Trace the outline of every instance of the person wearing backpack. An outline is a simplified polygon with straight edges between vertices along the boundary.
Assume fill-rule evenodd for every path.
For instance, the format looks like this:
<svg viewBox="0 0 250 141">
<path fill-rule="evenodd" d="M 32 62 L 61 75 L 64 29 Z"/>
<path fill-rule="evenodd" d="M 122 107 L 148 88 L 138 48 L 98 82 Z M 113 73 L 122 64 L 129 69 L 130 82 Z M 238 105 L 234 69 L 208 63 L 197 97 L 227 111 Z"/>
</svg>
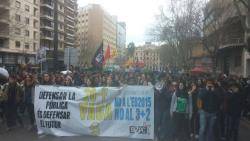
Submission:
<svg viewBox="0 0 250 141">
<path fill-rule="evenodd" d="M 175 130 L 174 133 L 174 139 L 180 141 L 186 141 L 189 139 L 189 135 L 188 128 L 189 120 L 192 116 L 192 97 L 188 95 L 183 83 L 179 83 L 179 87 L 175 89 L 174 93 L 173 93 L 171 101 L 170 114 L 173 121 Z"/>
</svg>

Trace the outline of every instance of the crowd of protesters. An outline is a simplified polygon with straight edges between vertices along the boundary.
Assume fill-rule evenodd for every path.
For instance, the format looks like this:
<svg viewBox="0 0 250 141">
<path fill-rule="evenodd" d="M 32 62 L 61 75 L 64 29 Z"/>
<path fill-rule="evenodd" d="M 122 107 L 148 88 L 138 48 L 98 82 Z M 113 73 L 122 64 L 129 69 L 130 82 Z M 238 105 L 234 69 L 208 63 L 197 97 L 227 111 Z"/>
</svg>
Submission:
<svg viewBox="0 0 250 141">
<path fill-rule="evenodd" d="M 34 105 L 35 85 L 56 85 L 71 86 L 94 87 L 119 87 L 125 85 L 141 85 L 154 87 L 155 91 L 154 106 L 155 110 L 155 135 L 159 140 L 174 141 L 187 141 L 191 140 L 208 141 L 238 141 L 239 124 L 242 117 L 249 118 L 250 106 L 250 79 L 233 76 L 220 75 L 217 77 L 210 77 L 209 75 L 197 76 L 193 76 L 188 74 L 174 75 L 167 73 L 160 73 L 122 72 L 84 72 L 74 71 L 71 73 L 64 74 L 60 73 L 44 73 L 40 75 L 33 73 L 28 73 L 24 72 L 18 75 L 10 75 L 6 83 L 1 79 L 0 100 L 0 121 L 5 124 L 0 124 L 0 126 L 5 127 L 8 132 L 19 126 L 31 130 L 35 130 Z M 24 122 L 25 118 L 29 120 L 28 125 Z"/>
</svg>

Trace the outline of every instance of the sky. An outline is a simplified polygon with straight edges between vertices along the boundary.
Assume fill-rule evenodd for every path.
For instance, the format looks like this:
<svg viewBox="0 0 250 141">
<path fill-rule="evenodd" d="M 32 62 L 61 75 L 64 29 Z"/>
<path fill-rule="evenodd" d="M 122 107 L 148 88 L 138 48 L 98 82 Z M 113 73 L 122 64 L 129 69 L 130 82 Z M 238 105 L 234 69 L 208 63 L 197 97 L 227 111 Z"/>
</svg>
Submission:
<svg viewBox="0 0 250 141">
<path fill-rule="evenodd" d="M 78 4 L 80 8 L 88 4 L 93 3 L 102 5 L 103 8 L 112 15 L 117 15 L 118 17 L 118 21 L 122 21 L 126 22 L 127 30 L 127 44 L 133 41 L 136 45 L 143 44 L 148 38 L 147 33 L 150 27 L 151 27 L 155 20 L 155 15 L 160 12 L 159 11 L 159 7 L 166 4 L 165 3 L 169 0 L 78 0 Z"/>
</svg>

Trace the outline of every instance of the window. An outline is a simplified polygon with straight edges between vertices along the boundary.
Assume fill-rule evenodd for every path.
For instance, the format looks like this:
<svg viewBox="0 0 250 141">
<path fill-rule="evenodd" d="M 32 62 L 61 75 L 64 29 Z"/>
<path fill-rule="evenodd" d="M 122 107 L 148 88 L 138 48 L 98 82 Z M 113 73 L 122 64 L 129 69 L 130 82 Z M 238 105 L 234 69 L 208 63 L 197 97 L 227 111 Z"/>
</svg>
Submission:
<svg viewBox="0 0 250 141">
<path fill-rule="evenodd" d="M 61 5 L 59 5 L 59 10 L 63 10 L 63 6 Z"/>
<path fill-rule="evenodd" d="M 25 36 L 29 36 L 29 30 L 25 30 Z"/>
<path fill-rule="evenodd" d="M 34 16 L 37 16 L 37 13 L 38 9 L 36 8 L 34 8 L 34 13 L 33 11 Z"/>
<path fill-rule="evenodd" d="M 3 48 L 4 46 L 4 40 L 2 39 L 0 39 L 0 48 Z"/>
<path fill-rule="evenodd" d="M 25 49 L 29 49 L 29 43 L 25 43 Z"/>
<path fill-rule="evenodd" d="M 36 43 L 33 43 L 33 51 L 36 51 Z"/>
<path fill-rule="evenodd" d="M 21 35 L 21 29 L 19 28 L 15 28 L 15 34 L 17 35 Z"/>
<path fill-rule="evenodd" d="M 59 44 L 59 48 L 63 48 L 63 43 L 60 42 Z"/>
<path fill-rule="evenodd" d="M 16 1 L 16 8 L 20 8 L 21 7 L 21 3 L 18 1 Z"/>
<path fill-rule="evenodd" d="M 29 12 L 30 11 L 30 7 L 27 5 L 25 5 L 25 11 Z"/>
<path fill-rule="evenodd" d="M 37 39 L 37 33 L 38 32 L 34 31 L 33 36 L 34 39 Z"/>
<path fill-rule="evenodd" d="M 16 48 L 20 48 L 21 44 L 20 41 L 16 41 L 15 44 Z"/>
<path fill-rule="evenodd" d="M 34 28 L 38 28 L 38 21 L 34 20 L 33 22 L 33 26 Z"/>
<path fill-rule="evenodd" d="M 25 20 L 25 22 L 28 26 L 30 22 L 29 18 L 26 17 Z"/>
<path fill-rule="evenodd" d="M 37 0 L 34 0 L 34 4 L 36 4 L 37 6 L 37 3 L 38 5 Z"/>
<path fill-rule="evenodd" d="M 21 16 L 17 14 L 16 13 L 15 20 L 18 22 L 22 21 L 21 20 Z"/>
<path fill-rule="evenodd" d="M 241 60 L 242 60 L 240 55 L 236 56 L 235 57 L 235 62 L 234 60 L 235 64 L 235 67 L 240 67 L 241 65 Z"/>
<path fill-rule="evenodd" d="M 60 29 L 63 30 L 63 25 L 61 24 L 59 24 Z"/>
</svg>

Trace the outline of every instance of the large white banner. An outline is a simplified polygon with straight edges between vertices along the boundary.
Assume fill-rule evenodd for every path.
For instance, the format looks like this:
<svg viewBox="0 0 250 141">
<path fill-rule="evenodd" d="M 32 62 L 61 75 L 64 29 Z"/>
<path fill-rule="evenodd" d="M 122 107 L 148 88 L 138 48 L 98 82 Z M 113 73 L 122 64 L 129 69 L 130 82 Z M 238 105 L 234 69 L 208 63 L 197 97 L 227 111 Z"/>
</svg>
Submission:
<svg viewBox="0 0 250 141">
<path fill-rule="evenodd" d="M 128 86 L 119 88 L 111 87 L 86 88 L 80 87 L 47 86 L 40 85 L 35 88 L 35 114 L 38 131 L 38 134 L 50 134 L 58 136 L 72 136 L 87 135 L 113 137 L 123 137 L 143 139 L 153 139 L 154 135 L 154 91 L 152 87 L 144 86 Z"/>
</svg>

